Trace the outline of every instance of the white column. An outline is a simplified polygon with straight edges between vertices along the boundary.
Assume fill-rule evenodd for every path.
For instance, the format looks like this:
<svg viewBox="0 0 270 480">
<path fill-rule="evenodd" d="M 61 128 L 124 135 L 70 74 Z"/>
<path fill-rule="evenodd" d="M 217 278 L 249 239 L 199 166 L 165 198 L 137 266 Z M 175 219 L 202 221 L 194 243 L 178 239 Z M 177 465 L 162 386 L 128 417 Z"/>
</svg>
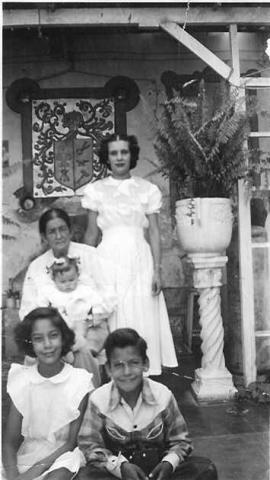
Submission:
<svg viewBox="0 0 270 480">
<path fill-rule="evenodd" d="M 232 381 L 232 376 L 226 367 L 223 353 L 224 341 L 224 332 L 221 314 L 220 299 L 220 288 L 222 284 L 222 269 L 227 262 L 227 256 L 210 256 L 206 254 L 197 254 L 188 256 L 193 265 L 193 279 L 194 287 L 199 291 L 199 306 L 202 344 L 201 343 L 202 357 L 201 368 L 195 370 L 195 380 L 192 385 L 192 387 L 198 400 L 204 401 L 215 400 L 226 400 L 233 397 L 236 391 Z"/>
</svg>

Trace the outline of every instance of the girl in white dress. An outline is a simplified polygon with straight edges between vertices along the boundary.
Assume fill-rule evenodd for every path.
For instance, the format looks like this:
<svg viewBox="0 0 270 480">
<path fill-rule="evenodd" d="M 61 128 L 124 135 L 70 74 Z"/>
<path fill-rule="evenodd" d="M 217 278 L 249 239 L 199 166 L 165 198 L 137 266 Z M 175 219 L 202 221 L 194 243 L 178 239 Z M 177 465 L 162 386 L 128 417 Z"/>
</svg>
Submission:
<svg viewBox="0 0 270 480">
<path fill-rule="evenodd" d="M 82 206 L 89 210 L 89 218 L 85 241 L 90 245 L 96 246 L 101 230 L 103 238 L 97 248 L 100 263 L 103 267 L 103 278 L 100 280 L 106 292 L 116 291 L 117 305 L 116 311 L 109 320 L 110 331 L 124 327 L 130 327 L 136 330 L 147 342 L 149 347 L 148 351 L 150 362 L 149 374 L 158 376 L 161 372 L 161 365 L 169 367 L 177 367 L 177 361 L 165 301 L 161 290 L 160 265 L 160 243 L 158 221 L 158 215 L 161 205 L 161 193 L 157 186 L 139 177 L 130 175 L 130 170 L 136 166 L 139 153 L 139 148 L 136 137 L 115 134 L 102 142 L 100 152 L 100 161 L 106 164 L 111 170 L 111 176 L 87 185 L 82 201 Z M 149 237 L 149 244 L 145 238 L 146 230 Z"/>
<path fill-rule="evenodd" d="M 37 358 L 37 363 L 32 366 L 12 364 L 8 377 L 7 390 L 11 399 L 11 404 L 3 446 L 3 462 L 8 480 L 70 480 L 84 464 L 84 458 L 77 445 L 77 436 L 86 408 L 89 392 L 93 389 L 92 380 L 92 375 L 82 369 L 74 368 L 69 364 L 63 362 L 61 357 L 69 351 L 74 341 L 74 333 L 66 324 L 56 309 L 50 308 L 37 308 L 28 314 L 22 322 L 16 327 L 15 338 L 18 345 L 26 354 Z"/>
</svg>

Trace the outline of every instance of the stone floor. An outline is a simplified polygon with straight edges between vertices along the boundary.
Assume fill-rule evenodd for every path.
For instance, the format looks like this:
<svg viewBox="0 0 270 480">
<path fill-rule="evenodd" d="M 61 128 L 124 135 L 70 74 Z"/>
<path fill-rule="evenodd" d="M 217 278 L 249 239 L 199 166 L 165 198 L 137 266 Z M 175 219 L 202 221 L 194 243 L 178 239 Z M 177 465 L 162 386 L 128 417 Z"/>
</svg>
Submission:
<svg viewBox="0 0 270 480">
<path fill-rule="evenodd" d="M 193 440 L 196 454 L 209 457 L 216 464 L 220 480 L 270 480 L 269 418 L 270 406 L 265 404 L 260 405 L 250 401 L 245 403 L 240 410 L 236 409 L 234 402 L 215 403 L 199 405 L 192 395 L 190 386 L 194 370 L 189 356 L 180 359 L 180 367 L 172 372 L 167 371 L 161 377 L 155 378 L 163 382 L 174 392 L 186 421 Z M 3 387 L 2 391 L 3 397 L 2 405 L 4 426 L 8 405 L 8 399 L 5 392 L 6 376 L 9 366 L 9 362 L 4 360 L 2 364 L 3 376 Z"/>
<path fill-rule="evenodd" d="M 190 356 L 180 358 L 179 367 L 174 373 L 167 372 L 160 377 L 160 381 L 166 384 L 174 393 L 178 401 L 181 410 L 186 420 L 194 445 L 194 454 L 210 457 L 217 467 L 219 480 L 270 480 L 270 404 L 258 404 L 253 401 L 245 400 L 240 404 L 234 401 L 218 403 L 198 404 L 191 392 L 191 386 L 194 369 L 194 362 L 190 361 Z"/>
</svg>

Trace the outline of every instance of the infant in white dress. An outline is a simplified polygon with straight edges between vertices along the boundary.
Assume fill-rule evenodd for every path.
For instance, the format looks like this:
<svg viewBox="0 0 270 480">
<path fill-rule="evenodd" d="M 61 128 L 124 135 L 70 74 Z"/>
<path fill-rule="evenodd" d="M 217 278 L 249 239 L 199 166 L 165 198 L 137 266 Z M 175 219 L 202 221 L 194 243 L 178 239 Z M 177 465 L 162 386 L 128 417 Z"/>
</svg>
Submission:
<svg viewBox="0 0 270 480">
<path fill-rule="evenodd" d="M 89 348 L 93 356 L 97 356 L 102 350 L 103 344 L 108 334 L 108 327 L 107 320 L 113 310 L 114 305 L 112 301 L 104 298 L 97 290 L 80 282 L 77 262 L 75 258 L 63 257 L 56 260 L 50 268 L 50 271 L 53 283 L 47 285 L 43 288 L 38 301 L 39 306 L 51 306 L 57 309 L 67 324 L 75 333 L 75 343 L 73 347 L 73 351 L 77 351 L 85 347 Z M 73 364 L 73 357 L 71 352 L 65 360 Z"/>
</svg>

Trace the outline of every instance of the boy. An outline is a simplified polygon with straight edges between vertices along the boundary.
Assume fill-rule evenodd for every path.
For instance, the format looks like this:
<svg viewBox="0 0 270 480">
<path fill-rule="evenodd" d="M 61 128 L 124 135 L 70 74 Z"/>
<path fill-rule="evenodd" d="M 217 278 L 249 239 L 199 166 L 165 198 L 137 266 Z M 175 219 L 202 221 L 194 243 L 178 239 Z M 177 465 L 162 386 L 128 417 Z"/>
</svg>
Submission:
<svg viewBox="0 0 270 480">
<path fill-rule="evenodd" d="M 79 473 L 79 479 L 111 480 L 117 477 L 126 480 L 166 480 L 170 479 L 193 480 L 217 480 L 216 468 L 209 460 L 196 457 L 188 459 L 192 449 L 191 443 L 185 422 L 179 410 L 174 396 L 166 386 L 145 377 L 149 364 L 146 352 L 147 347 L 146 343 L 135 330 L 128 328 L 122 328 L 110 333 L 105 342 L 105 348 L 107 359 L 106 370 L 113 381 L 105 384 L 92 393 L 89 403 L 89 408 L 81 432 L 79 444 L 85 455 L 87 466 Z"/>
</svg>

